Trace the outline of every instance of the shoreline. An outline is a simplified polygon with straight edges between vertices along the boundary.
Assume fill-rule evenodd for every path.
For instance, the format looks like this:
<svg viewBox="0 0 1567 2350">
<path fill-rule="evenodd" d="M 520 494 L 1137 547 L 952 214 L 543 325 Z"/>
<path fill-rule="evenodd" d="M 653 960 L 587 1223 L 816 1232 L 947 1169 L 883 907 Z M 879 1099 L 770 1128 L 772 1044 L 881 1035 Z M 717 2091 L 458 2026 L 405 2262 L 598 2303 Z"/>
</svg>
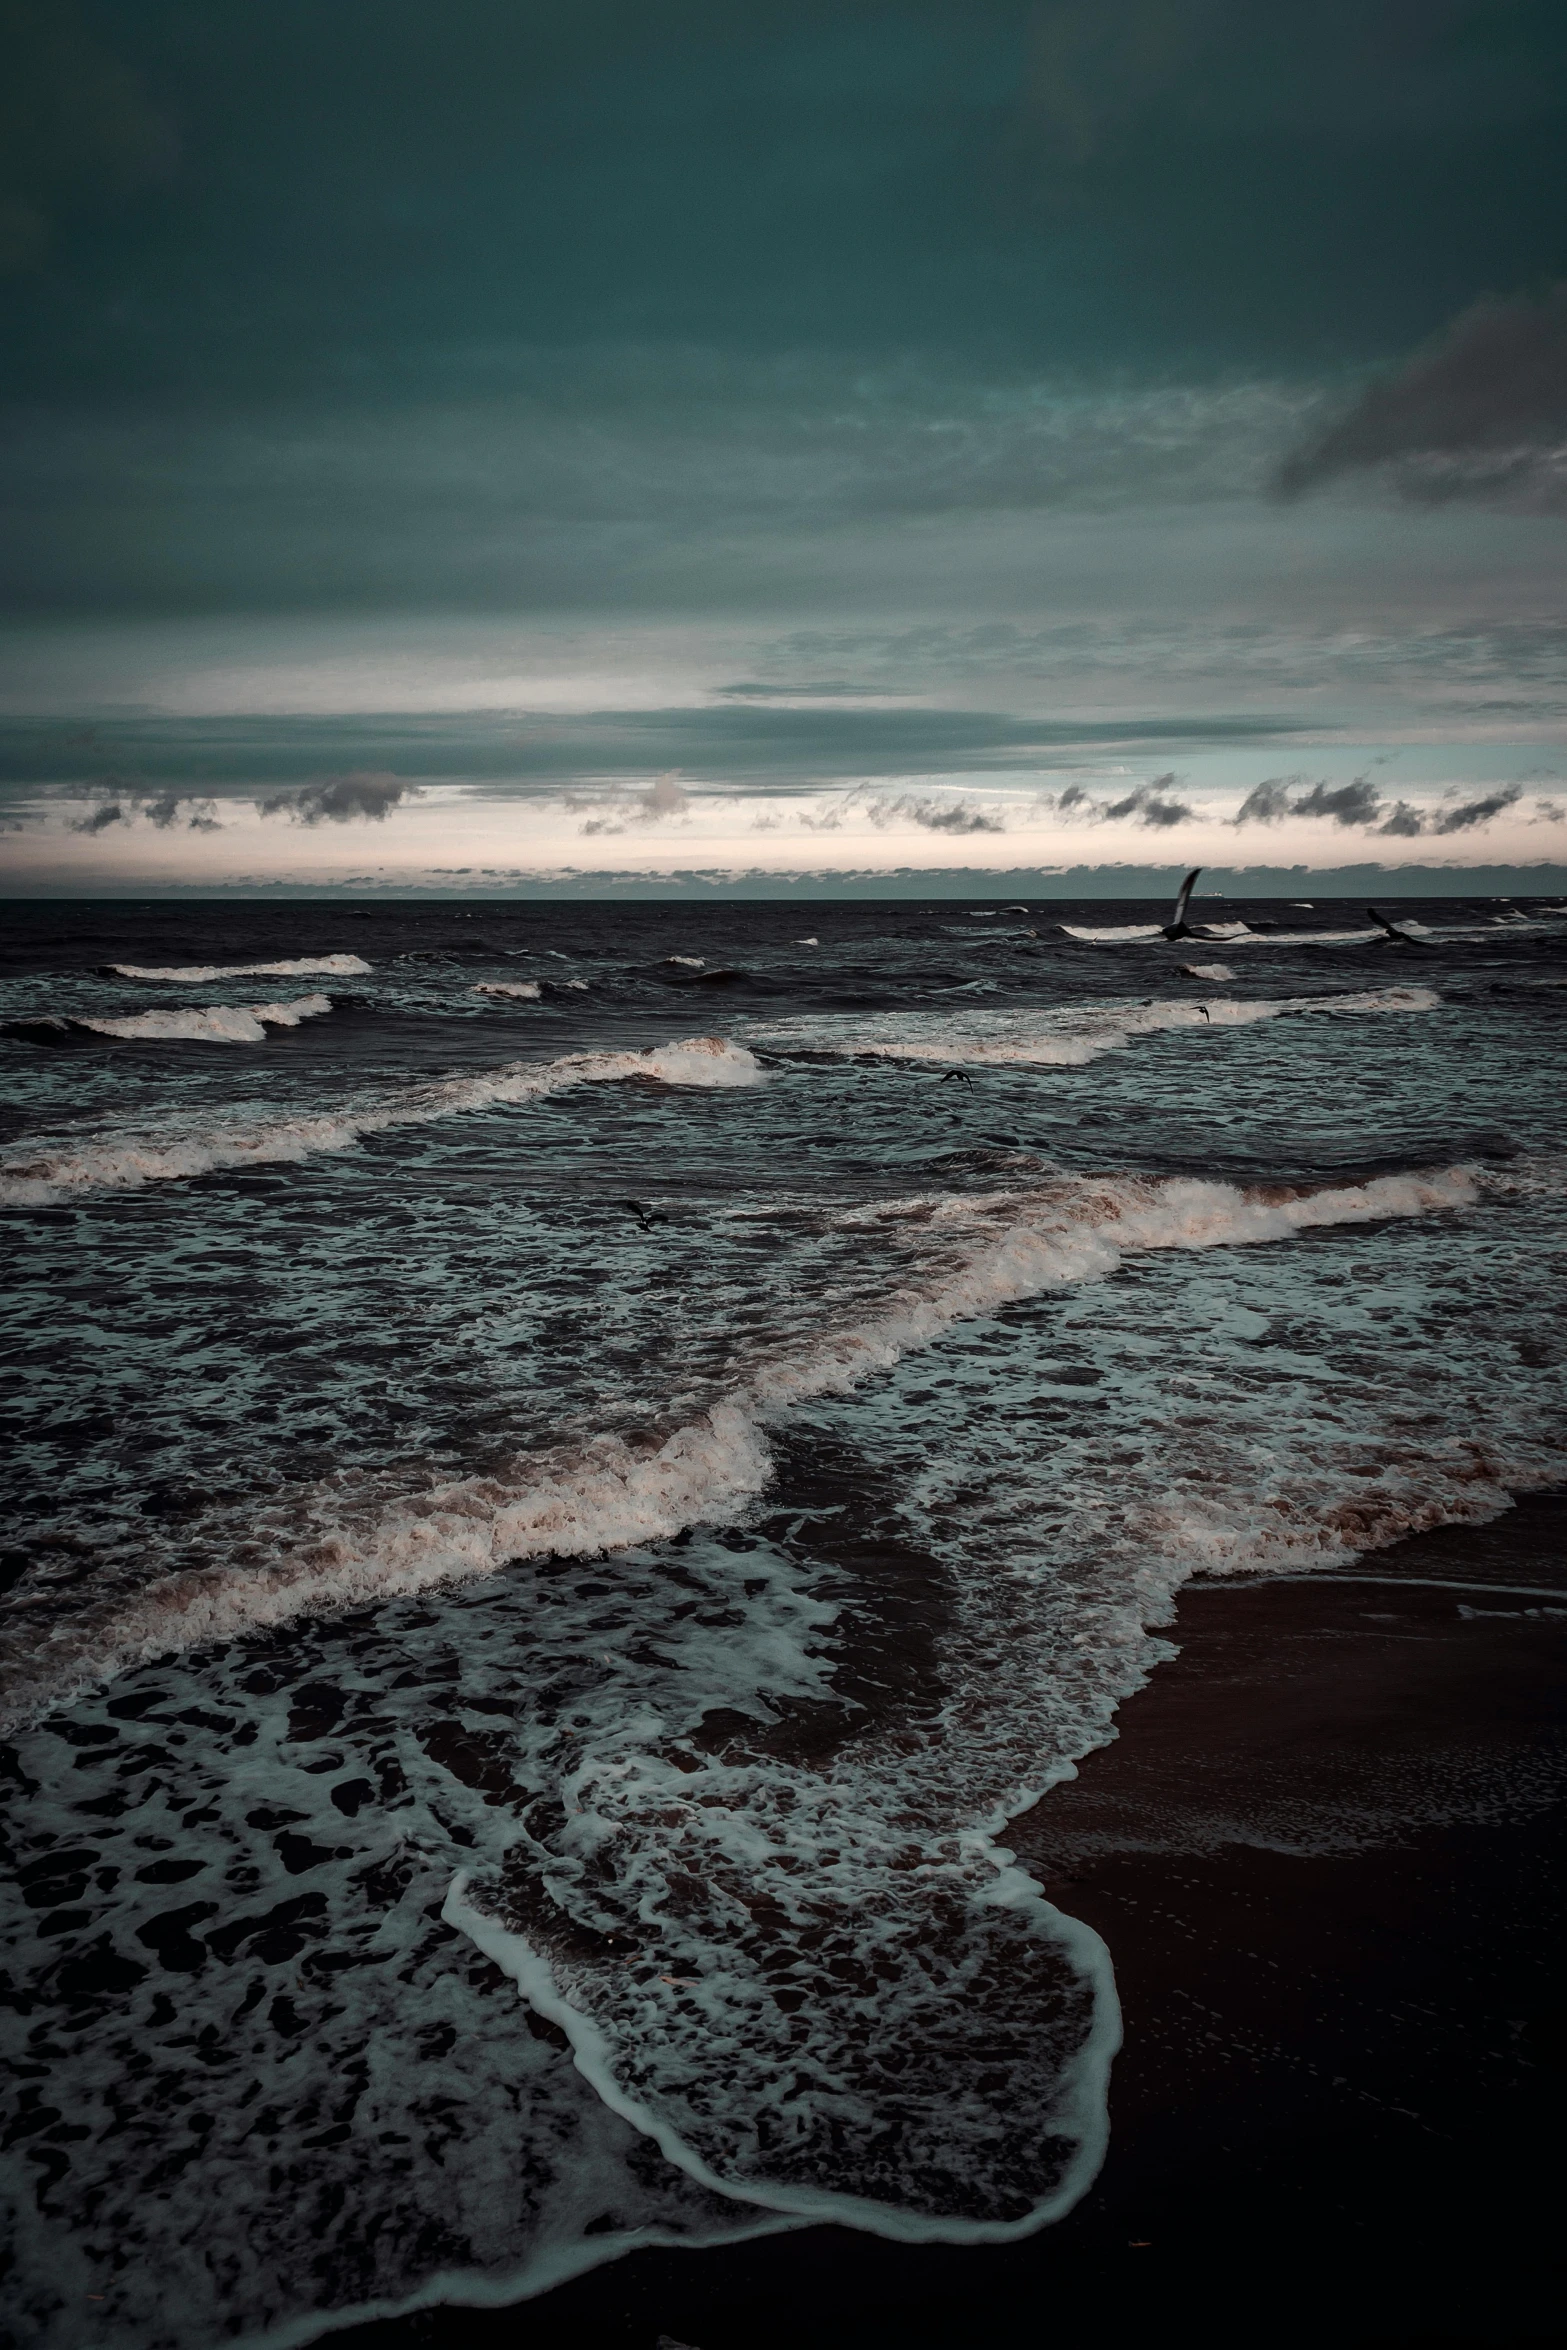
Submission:
<svg viewBox="0 0 1567 2350">
<path fill-rule="evenodd" d="M 1008 1843 L 1058 1906 L 1103 1934 L 1115 1959 L 1126 2037 L 1111 2080 L 1111 2147 L 1100 2177 L 1068 2218 L 1015 2246 L 909 2247 L 826 2227 L 695 2251 L 646 2250 L 501 2310 L 450 2305 L 329 2335 L 354 2350 L 486 2350 L 524 2338 L 533 2350 L 594 2342 L 732 2350 L 755 2344 L 1101 2343 L 1174 2327 L 1219 2341 L 1501 2344 L 1559 2337 L 1567 2305 L 1554 2160 L 1564 2053 L 1555 1987 L 1564 1886 L 1563 1798 L 1567 1785 L 1567 1495 L 1528 1496 L 1498 1521 L 1410 1538 L 1345 1573 L 1187 1586 L 1171 1633 L 1180 1649 L 1120 1711 L 1117 1737 L 1015 1824 Z"/>
</svg>

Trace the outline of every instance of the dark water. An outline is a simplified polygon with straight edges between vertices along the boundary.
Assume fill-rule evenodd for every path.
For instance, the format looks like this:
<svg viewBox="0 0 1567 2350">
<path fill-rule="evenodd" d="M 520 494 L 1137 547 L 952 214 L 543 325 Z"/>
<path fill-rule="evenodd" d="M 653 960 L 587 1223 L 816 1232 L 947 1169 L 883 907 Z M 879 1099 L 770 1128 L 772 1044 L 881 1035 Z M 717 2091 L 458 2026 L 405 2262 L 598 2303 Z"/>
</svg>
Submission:
<svg viewBox="0 0 1567 2350">
<path fill-rule="evenodd" d="M 1423 946 L 1393 946 L 1351 907 L 1213 906 L 1215 930 L 1171 945 L 1148 907 L 55 906 L 13 909 L 0 971 L 7 1238 L 5 1660 L 15 2100 L 6 2125 L 24 2336 L 56 2346 L 301 2340 L 353 2309 L 532 2291 L 640 2241 L 703 2241 L 825 2214 L 908 2239 L 1005 2237 L 1068 2209 L 1103 2153 L 1115 1953 L 1048 1905 L 1007 1852 L 1005 1824 L 1110 1733 L 1191 1573 L 1331 1568 L 1415 1528 L 1485 1519 L 1562 1471 L 1566 921 L 1554 910 L 1445 902 L 1411 909 Z"/>
</svg>

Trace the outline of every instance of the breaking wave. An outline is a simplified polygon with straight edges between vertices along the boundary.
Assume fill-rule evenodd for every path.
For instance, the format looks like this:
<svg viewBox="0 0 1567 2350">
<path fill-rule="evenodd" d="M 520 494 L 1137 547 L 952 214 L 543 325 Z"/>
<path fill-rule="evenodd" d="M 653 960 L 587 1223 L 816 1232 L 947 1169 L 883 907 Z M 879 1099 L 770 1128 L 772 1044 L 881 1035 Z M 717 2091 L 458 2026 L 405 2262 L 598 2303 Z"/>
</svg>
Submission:
<svg viewBox="0 0 1567 2350">
<path fill-rule="evenodd" d="M 343 953 L 331 955 L 236 965 L 192 965 L 181 967 L 146 967 L 122 964 L 108 966 L 115 975 L 139 980 L 205 983 L 239 977 L 352 976 L 369 974 L 374 966 L 359 956 Z"/>
<path fill-rule="evenodd" d="M 267 1026 L 297 1027 L 305 1020 L 331 1013 L 333 1000 L 322 993 L 287 1002 L 245 1006 L 212 1006 L 150 1011 L 120 1016 L 79 1014 L 18 1017 L 4 1024 L 17 1030 L 75 1028 L 120 1038 L 233 1043 L 264 1042 Z"/>
<path fill-rule="evenodd" d="M 42 1650 L 0 1683 L 11 1719 L 140 1661 L 293 1620 L 487 1575 L 516 1559 L 593 1555 L 670 1537 L 695 1524 L 732 1524 L 766 1486 L 773 1470 L 766 1430 L 783 1414 L 817 1398 L 849 1391 L 951 1328 L 1051 1287 L 1104 1278 L 1132 1253 L 1256 1245 L 1318 1227 L 1424 1215 L 1473 1205 L 1481 1179 L 1464 1166 L 1330 1188 L 1242 1187 L 1197 1179 L 1061 1178 L 1029 1193 L 924 1196 L 845 1212 L 837 1224 L 908 1239 L 919 1261 L 884 1310 L 755 1350 L 743 1374 L 698 1417 L 654 1443 L 614 1435 L 519 1460 L 511 1474 L 462 1480 L 362 1511 L 329 1487 L 300 1496 L 261 1528 L 274 1555 L 251 1567 L 189 1570 L 150 1585 L 132 1599 L 86 1609 L 52 1629 Z M 647 1072 L 624 1067 L 585 1068 L 553 1063 L 557 1084 Z M 700 1059 L 733 1050 L 700 1040 L 668 1051 Z M 602 1063 L 640 1061 L 642 1056 L 601 1056 Z"/>
<path fill-rule="evenodd" d="M 868 1019 L 855 1015 L 809 1015 L 747 1031 L 770 1046 L 847 1056 L 915 1061 L 1082 1066 L 1130 1044 L 1135 1038 L 1175 1030 L 1248 1026 L 1295 1013 L 1364 1014 L 1421 1012 L 1436 1008 L 1442 999 L 1427 987 L 1396 987 L 1327 996 L 1261 1000 L 1220 997 L 1197 1003 L 1188 998 L 1039 1010 L 894 1013 Z"/>
<path fill-rule="evenodd" d="M 1163 938 L 1165 926 L 1157 924 L 1125 925 L 1100 927 L 1060 924 L 1056 927 L 1065 935 L 1093 943 L 1128 943 Z"/>
<path fill-rule="evenodd" d="M 1386 943 L 1386 933 L 1377 925 L 1331 930 L 1259 930 L 1239 921 L 1226 923 L 1194 922 L 1190 927 L 1191 938 L 1229 945 L 1292 949 L 1300 946 Z M 1056 927 L 1068 937 L 1091 943 L 1110 944 L 1146 943 L 1165 939 L 1165 930 L 1161 925 L 1132 925 L 1101 928 L 1062 924 Z M 1440 934 L 1415 918 L 1397 917 L 1399 929 L 1421 938 L 1447 937 L 1464 940 L 1481 936 L 1483 930 L 1472 926 L 1445 928 Z"/>
<path fill-rule="evenodd" d="M 644 1051 L 586 1053 L 546 1063 L 514 1063 L 486 1073 L 408 1086 L 396 1094 L 350 1103 L 320 1114 L 279 1117 L 260 1122 L 194 1121 L 183 1131 L 101 1133 L 91 1142 L 72 1141 L 52 1150 L 17 1145 L 0 1157 L 0 1205 L 37 1206 L 94 1189 L 123 1188 L 231 1168 L 302 1160 L 312 1154 L 347 1150 L 362 1136 L 475 1110 L 541 1098 L 577 1085 L 645 1077 L 672 1085 L 731 1087 L 761 1083 L 762 1073 L 751 1053 L 720 1038 L 697 1037 Z"/>
</svg>

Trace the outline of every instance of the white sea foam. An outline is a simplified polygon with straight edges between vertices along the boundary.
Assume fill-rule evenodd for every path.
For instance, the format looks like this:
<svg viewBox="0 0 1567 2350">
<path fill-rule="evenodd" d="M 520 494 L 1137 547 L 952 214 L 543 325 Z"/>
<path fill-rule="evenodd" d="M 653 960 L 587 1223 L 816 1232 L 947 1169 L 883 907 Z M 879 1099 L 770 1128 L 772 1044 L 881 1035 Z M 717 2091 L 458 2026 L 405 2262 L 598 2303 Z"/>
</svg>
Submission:
<svg viewBox="0 0 1567 2350">
<path fill-rule="evenodd" d="M 685 1426 L 729 1445 L 667 1465 L 652 1515 L 711 1475 L 738 1500 L 739 1527 L 593 1560 L 568 1538 L 587 1467 L 651 1462 L 655 1443 L 578 1448 L 349 1518 L 340 1494 L 314 1494 L 305 1513 L 360 1548 L 446 1504 L 467 1520 L 532 1496 L 531 1534 L 550 1544 L 539 1472 L 550 1469 L 568 1543 L 452 1593 L 184 1656 L 77 1714 L 79 1753 L 45 1727 L 21 1749 L 41 1841 L 121 1868 L 84 1933 L 140 1956 L 180 1901 L 213 1954 L 170 2011 L 161 1971 L 114 2002 L 124 2041 L 152 2060 L 138 2079 L 107 2059 L 98 2015 L 52 2045 L 50 2099 L 89 2127 L 51 2201 L 82 2238 L 140 2242 L 120 2333 L 133 2350 L 196 2350 L 225 2325 L 279 2324 L 345 2170 L 375 2225 L 333 2233 L 353 2297 L 392 2301 L 423 2273 L 421 2213 L 437 2217 L 475 2267 L 539 2290 L 572 2255 L 615 2257 L 639 2225 L 722 2234 L 721 2193 L 741 2221 L 834 2219 L 908 2242 L 1018 2237 L 1070 2207 L 1101 2154 L 1116 1995 L 1102 1945 L 1051 1908 L 1008 1851 L 1004 1824 L 1110 1734 L 1115 1706 L 1167 1651 L 1153 1632 L 1186 1573 L 1330 1565 L 1419 1524 L 1496 1515 L 1531 1445 L 1517 1395 L 1517 1284 L 1553 1215 L 1520 1233 L 1515 1179 L 1452 1169 L 1319 1191 L 1106 1177 L 1061 1179 L 1014 1195 L 919 1194 L 838 1213 L 839 1265 L 867 1269 L 856 1290 L 786 1281 L 746 1303 L 798 1310 L 728 1322 L 733 1376 L 724 1402 Z M 196 2098 L 214 2045 L 261 2086 L 244 2114 L 225 2100 L 185 2182 L 145 2198 L 124 2149 L 163 2148 L 166 2112 Z M 570 2039 L 576 2076 L 533 2040 L 493 1976 L 429 1934 L 442 1911 Z M 242 2005 L 263 1933 L 310 1901 L 320 1939 L 262 1952 L 283 2008 Z M 883 1688 L 889 1628 L 900 1647 L 922 1590 L 940 1620 L 905 1696 Z M 211 1870 L 186 1896 L 139 1877 L 156 1835 Z M 1460 1363 L 1439 1338 L 1475 1296 L 1494 1296 L 1505 1336 L 1479 1325 Z M 356 2093 L 347 2145 L 321 2148 L 322 2080 Z M 64 2298 L 57 2247 L 28 2245 L 28 2303 Z M 143 1799 L 123 1820 L 68 1809 L 113 1776 Z M 271 1558 L 221 1570 L 235 1588 L 307 1546 L 279 1509 Z M 775 1505 L 743 1499 L 776 1442 L 783 1475 Z M 23 1943 L 46 1989 L 61 1946 Z M 1157 1252 L 1105 1287 L 1091 1281 L 1140 1250 Z M 266 2188 L 247 2130 L 266 2114 Z M 349 1820 L 358 1772 L 384 1789 Z M 631 2148 L 632 2126 L 684 2175 Z M 856 1517 L 877 1545 L 856 1569 Z M 288 1825 L 257 1834 L 258 1803 Z"/>
<path fill-rule="evenodd" d="M 1180 974 L 1185 977 L 1213 982 L 1227 982 L 1235 979 L 1235 972 L 1229 967 L 1220 963 L 1180 965 Z"/>
<path fill-rule="evenodd" d="M 697 969 L 705 968 L 705 958 L 686 955 L 673 954 L 664 958 L 666 964 L 684 966 Z"/>
<path fill-rule="evenodd" d="M 456 1875 L 442 1913 L 513 1979 L 531 2008 L 566 2031 L 577 2067 L 607 2107 L 655 2141 L 666 2158 L 700 2185 L 747 2205 L 907 2242 L 998 2243 L 1029 2235 L 1071 2210 L 1099 2172 L 1107 2145 L 1109 2072 L 1122 2035 L 1111 1954 L 1095 1931 L 1046 1902 L 1037 1884 L 980 1836 L 972 1838 L 965 1869 L 931 1855 L 907 1915 L 862 1916 L 875 1958 L 876 2010 L 855 2015 L 866 2075 L 894 2073 L 887 2055 L 902 2048 L 896 2078 L 898 2156 L 867 2164 L 863 2139 L 885 2121 L 844 2062 L 842 1986 L 824 1964 L 816 1985 L 798 1962 L 800 1938 L 777 1936 L 762 1965 L 708 1951 L 701 1975 L 658 1978 L 685 1992 L 683 2024 L 632 2061 L 625 2008 L 656 2033 L 674 2002 L 603 1998 L 604 1986 L 551 1960 L 522 1935 L 470 1900 L 468 1872 Z M 999 2054 L 996 2016 L 984 2041 L 985 2102 L 958 2089 L 942 2012 L 965 2016 L 988 1972 L 1017 1971 L 1019 1957 L 1033 1980 L 1037 2011 L 1033 2066 Z M 1006 2218 L 932 2207 L 928 2165 L 949 2189 L 960 2186 L 953 2155 L 975 2167 L 960 2185 L 970 2197 L 1021 2200 L 1018 2180 L 985 2177 L 984 2155 L 1003 2139 L 994 2122 L 1027 2100 L 1034 2197 Z M 1042 1979 L 1052 1958 L 1075 1980 L 1083 2023 L 1075 2050 L 1053 2045 L 1061 1998 Z M 735 2104 L 712 2090 L 720 2050 L 762 2106 L 758 2127 L 735 2129 Z M 787 2010 L 794 2062 L 760 2033 L 778 1976 L 793 1975 L 798 2003 Z M 863 2165 L 889 2189 L 908 2186 L 908 2201 L 858 2191 L 832 2177 Z M 819 2141 L 782 2149 L 767 2127 L 772 2106 Z M 886 1826 L 839 1814 L 833 1834 L 852 1851 L 857 1829 L 884 1845 Z M 806 1985 L 836 2006 L 837 2034 L 823 2033 Z M 921 1964 L 899 1968 L 899 1942 L 918 1939 Z M 689 2077 L 696 2042 L 706 2043 L 705 2079 Z M 997 2082 L 1010 2069 L 1011 2100 Z"/>
<path fill-rule="evenodd" d="M 1107 1732 L 1111 1711 L 1162 1652 L 1144 1628 L 1186 1573 L 1340 1559 L 1423 1522 L 1492 1516 L 1507 1503 L 1497 1463 L 1440 1435 L 1385 1462 L 1365 1431 L 1309 1415 L 1273 1452 L 1247 1424 L 1209 1490 L 1168 1459 L 1123 1469 L 1124 1425 L 1074 1447 L 1072 1495 L 1041 1469 L 1033 1415 L 996 1425 L 997 1387 L 981 1375 L 962 1452 L 933 1467 L 923 1509 L 904 1416 L 920 1398 L 912 1377 L 893 1393 L 886 1462 L 908 1494 L 908 1541 L 929 1544 L 953 1574 L 954 1623 L 943 1641 L 943 1704 L 928 1733 L 855 1740 L 807 1766 L 769 1751 L 766 1715 L 723 1748 L 670 1753 L 671 1736 L 702 1707 L 735 1704 L 706 1670 L 688 1674 L 683 1713 L 661 1672 L 602 1697 L 575 1674 L 570 1715 L 522 1738 L 518 1777 L 559 1787 L 563 1824 L 524 1848 L 549 1897 L 517 1913 L 504 1880 L 456 1885 L 445 1912 L 516 1980 L 531 2005 L 566 2029 L 579 2067 L 605 2100 L 694 2178 L 743 2202 L 913 2241 L 1000 2241 L 1045 2224 L 1079 2196 L 1103 2150 L 1103 2077 L 1117 2036 L 1113 1984 L 1099 1944 L 1051 1910 L 1002 1844 L 1006 1823 Z M 1082 1278 L 1086 1246 L 1205 1246 L 1465 1203 L 1473 1179 L 1452 1171 L 1313 1194 L 1244 1195 L 1214 1184 L 1066 1184 L 1034 1196 L 1034 1229 L 971 1255 L 946 1289 L 908 1300 L 907 1322 L 1040 1279 L 1021 1260 L 1054 1237 L 1060 1253 L 1045 1279 Z M 764 1668 L 775 1697 L 820 1704 L 807 1623 L 802 1643 Z M 860 1212 L 861 1223 L 924 1211 L 973 1233 L 983 1210 L 948 1199 Z M 1009 1350 L 996 1333 L 944 1350 L 946 1381 Z M 1010 1343 L 1019 1369 L 1038 1363 L 1038 1334 L 1025 1323 Z M 1041 1504 L 1068 1518 L 1060 1542 L 1039 1538 Z M 622 1601 L 646 1640 L 647 1615 L 629 1591 Z M 888 1321 L 873 1333 L 878 1347 L 906 1340 Z M 1079 1585 L 1067 1559 L 1094 1559 Z M 955 1434 L 951 1393 L 936 1409 Z M 766 1549 L 735 1567 L 755 1576 Z M 864 1415 L 850 1442 L 863 1460 Z"/>
<path fill-rule="evenodd" d="M 1377 925 L 1310 932 L 1302 930 L 1256 931 L 1243 922 L 1223 923 L 1198 922 L 1191 926 L 1193 935 L 1235 947 L 1291 949 L 1302 946 L 1386 943 L 1386 933 Z M 1064 924 L 1057 926 L 1068 936 L 1093 943 L 1122 944 L 1163 940 L 1164 928 L 1154 925 L 1091 928 Z M 1422 938 L 1463 940 L 1480 937 L 1493 925 L 1444 927 L 1440 932 L 1413 918 L 1394 917 L 1399 930 Z"/>
<path fill-rule="evenodd" d="M 537 982 L 524 981 L 520 982 L 481 982 L 474 985 L 469 992 L 485 996 L 531 1000 L 540 999 L 542 992 L 541 984 Z M 580 986 L 581 982 L 568 982 L 565 984 Z"/>
<path fill-rule="evenodd" d="M 396 1094 L 344 1103 L 342 1107 L 314 1115 L 283 1116 L 255 1123 L 193 1120 L 183 1131 L 101 1132 L 89 1142 L 75 1139 L 40 1150 L 37 1145 L 14 1146 L 0 1157 L 0 1205 L 38 1205 L 96 1188 L 121 1188 L 210 1172 L 214 1169 L 303 1160 L 312 1154 L 346 1150 L 363 1136 L 475 1110 L 540 1098 L 581 1084 L 647 1078 L 674 1085 L 730 1087 L 757 1084 L 763 1076 L 751 1053 L 716 1037 L 696 1037 L 649 1050 L 581 1054 L 546 1063 L 518 1062 L 484 1073 L 409 1086 Z"/>
<path fill-rule="evenodd" d="M 181 967 L 148 967 L 120 964 L 111 966 L 117 975 L 142 980 L 204 983 L 238 977 L 261 976 L 350 976 L 368 974 L 374 966 L 360 957 L 347 953 L 240 965 L 193 965 Z"/>
<path fill-rule="evenodd" d="M 267 1026 L 296 1027 L 306 1020 L 331 1012 L 332 998 L 318 993 L 288 1002 L 245 1006 L 212 1006 L 150 1011 L 122 1016 L 70 1015 L 70 1024 L 115 1037 L 233 1043 L 264 1042 Z"/>
<path fill-rule="evenodd" d="M 1162 938 L 1164 934 L 1162 925 L 1141 925 L 1098 927 L 1061 924 L 1057 927 L 1068 936 L 1095 943 L 1125 943 Z"/>
<path fill-rule="evenodd" d="M 178 969 L 146 964 L 111 964 L 107 966 L 124 980 L 306 980 L 313 977 L 347 981 L 371 970 L 361 954 L 299 954 L 285 964 L 181 964 Z"/>
<path fill-rule="evenodd" d="M 747 1034 L 773 1047 L 854 1057 L 973 1064 L 1081 1067 L 1142 1037 L 1179 1029 L 1202 1030 L 1248 1026 L 1294 1013 L 1351 1015 L 1419 1012 L 1434 1009 L 1442 999 L 1427 987 L 1395 987 L 1312 997 L 1259 1000 L 1220 997 L 1201 1004 L 1185 998 L 1011 1011 L 973 1010 L 862 1015 L 805 1015 L 747 1030 Z"/>
</svg>

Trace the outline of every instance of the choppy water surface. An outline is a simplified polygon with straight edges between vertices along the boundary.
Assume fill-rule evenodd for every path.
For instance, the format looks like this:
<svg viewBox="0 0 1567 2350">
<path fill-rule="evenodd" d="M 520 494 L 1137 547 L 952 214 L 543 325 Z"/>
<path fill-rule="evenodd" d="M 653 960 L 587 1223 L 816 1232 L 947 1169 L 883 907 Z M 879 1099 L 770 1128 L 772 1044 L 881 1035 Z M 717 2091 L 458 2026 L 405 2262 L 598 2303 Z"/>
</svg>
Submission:
<svg viewBox="0 0 1567 2350">
<path fill-rule="evenodd" d="M 1003 2238 L 1068 2209 L 1103 2154 L 1114 1958 L 1010 1862 L 1005 1825 L 1113 1730 L 1187 1575 L 1341 1565 L 1413 1528 L 1486 1517 L 1562 1471 L 1566 921 L 1553 908 L 1419 906 L 1420 946 L 1392 946 L 1351 907 L 1217 906 L 1209 934 L 1169 945 L 1142 906 L 43 908 L 16 918 L 0 969 L 0 1213 L 7 1228 L 5 1705 L 13 2101 L 4 2132 L 22 2223 L 9 2295 L 50 2350 L 304 2337 L 357 2310 L 528 2292 L 646 2240 L 700 2242 L 825 2215 L 906 2238 Z"/>
</svg>

